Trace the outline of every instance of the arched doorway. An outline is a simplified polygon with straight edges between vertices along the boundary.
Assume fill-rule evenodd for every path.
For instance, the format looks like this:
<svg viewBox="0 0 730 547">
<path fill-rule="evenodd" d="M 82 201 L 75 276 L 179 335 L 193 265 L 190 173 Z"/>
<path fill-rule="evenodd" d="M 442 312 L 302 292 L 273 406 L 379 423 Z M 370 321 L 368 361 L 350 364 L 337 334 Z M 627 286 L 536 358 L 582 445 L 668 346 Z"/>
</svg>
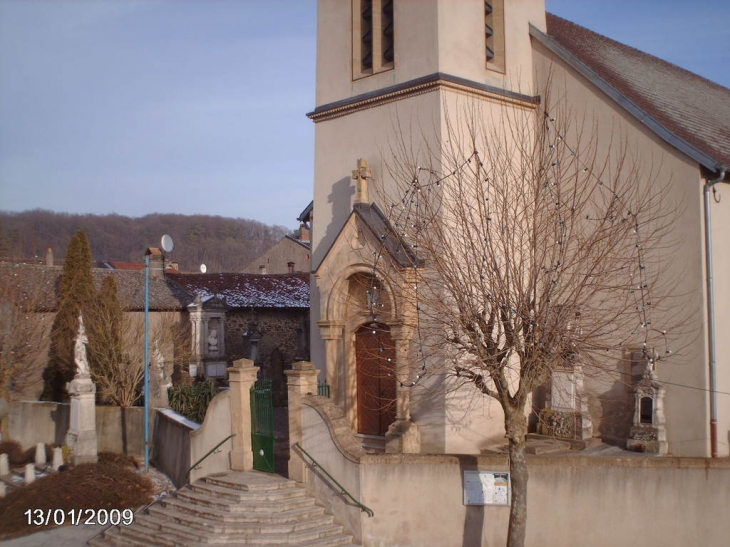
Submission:
<svg viewBox="0 0 730 547">
<path fill-rule="evenodd" d="M 369 435 L 384 436 L 390 425 L 395 419 L 396 411 L 395 345 L 390 334 L 390 329 L 387 325 L 374 323 L 360 327 L 357 331 L 355 347 L 356 353 L 357 387 L 357 413 L 358 433 Z"/>
</svg>

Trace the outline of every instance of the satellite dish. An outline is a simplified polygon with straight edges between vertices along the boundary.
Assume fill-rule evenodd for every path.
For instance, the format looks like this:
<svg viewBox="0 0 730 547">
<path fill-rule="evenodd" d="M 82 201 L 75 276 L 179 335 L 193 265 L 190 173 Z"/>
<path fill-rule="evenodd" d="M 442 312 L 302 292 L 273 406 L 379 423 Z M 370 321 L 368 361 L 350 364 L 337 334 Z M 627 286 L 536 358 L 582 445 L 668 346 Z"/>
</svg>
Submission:
<svg viewBox="0 0 730 547">
<path fill-rule="evenodd" d="M 174 246 L 173 239 L 168 234 L 162 236 L 161 241 L 161 246 L 164 252 L 170 252 L 173 250 Z"/>
<path fill-rule="evenodd" d="M 200 269 L 201 273 L 205 273 L 207 272 L 207 268 L 205 264 L 201 264 L 200 267 Z"/>
</svg>

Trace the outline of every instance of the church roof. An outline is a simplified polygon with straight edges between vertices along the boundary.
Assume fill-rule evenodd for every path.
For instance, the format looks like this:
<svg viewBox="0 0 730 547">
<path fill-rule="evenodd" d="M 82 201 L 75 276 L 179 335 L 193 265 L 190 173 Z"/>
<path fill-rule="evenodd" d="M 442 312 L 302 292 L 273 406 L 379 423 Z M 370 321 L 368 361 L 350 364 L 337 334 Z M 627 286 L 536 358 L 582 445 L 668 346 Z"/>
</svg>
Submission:
<svg viewBox="0 0 730 547">
<path fill-rule="evenodd" d="M 231 308 L 309 308 L 309 274 L 303 273 L 261 275 L 257 274 L 234 273 L 212 273 L 208 274 L 167 274 L 166 278 L 193 296 L 199 296 L 203 298 L 214 295 Z"/>
<path fill-rule="evenodd" d="M 422 261 L 418 258 L 413 249 L 398 233 L 393 227 L 387 218 L 376 204 L 356 203 L 353 208 L 354 213 L 361 219 L 364 225 L 368 227 L 377 240 L 381 241 L 383 247 L 397 264 L 402 267 L 407 267 L 422 266 Z"/>
<path fill-rule="evenodd" d="M 660 137 L 707 168 L 714 171 L 730 166 L 730 90 L 677 66 L 596 33 L 552 14 L 547 14 L 547 35 L 534 27 L 529 28 L 533 37 L 570 65 L 630 112 Z"/>
</svg>

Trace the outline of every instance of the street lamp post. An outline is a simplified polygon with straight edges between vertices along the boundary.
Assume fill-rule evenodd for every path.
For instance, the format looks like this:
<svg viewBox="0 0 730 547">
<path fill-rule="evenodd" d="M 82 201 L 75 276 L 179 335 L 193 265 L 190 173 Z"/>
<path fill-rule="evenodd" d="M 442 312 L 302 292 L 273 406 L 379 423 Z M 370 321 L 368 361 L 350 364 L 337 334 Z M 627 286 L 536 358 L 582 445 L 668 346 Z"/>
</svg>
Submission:
<svg viewBox="0 0 730 547">
<path fill-rule="evenodd" d="M 150 263 L 149 256 L 149 252 L 145 256 L 145 296 L 144 319 L 144 454 L 145 472 L 149 473 L 149 456 L 150 452 L 149 441 L 149 267 Z"/>
<path fill-rule="evenodd" d="M 150 255 L 148 251 L 145 256 L 145 277 L 144 332 L 144 456 L 145 472 L 149 473 L 150 446 L 149 423 L 149 281 Z M 163 235 L 161 239 L 161 246 L 163 251 L 168 253 L 172 251 L 174 247 L 172 238 L 168 235 Z M 164 272 L 164 258 L 162 268 Z"/>
</svg>

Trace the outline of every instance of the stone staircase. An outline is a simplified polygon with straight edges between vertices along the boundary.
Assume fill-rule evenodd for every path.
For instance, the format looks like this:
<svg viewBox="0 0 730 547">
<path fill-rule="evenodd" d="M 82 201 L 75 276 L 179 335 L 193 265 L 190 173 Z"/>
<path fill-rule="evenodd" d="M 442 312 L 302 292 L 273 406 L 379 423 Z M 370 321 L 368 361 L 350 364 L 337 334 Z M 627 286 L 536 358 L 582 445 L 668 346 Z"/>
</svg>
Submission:
<svg viewBox="0 0 730 547">
<path fill-rule="evenodd" d="M 280 476 L 253 471 L 249 472 L 232 472 L 209 476 L 183 488 L 135 515 L 134 523 L 129 526 L 113 526 L 88 543 L 93 547 L 127 547 L 146 546 L 185 547 L 205 544 L 222 545 L 257 545 L 261 546 L 292 545 L 303 547 L 336 547 L 353 545 L 352 537 L 343 533 L 343 527 L 333 523 L 333 518 L 294 482 Z"/>
</svg>

